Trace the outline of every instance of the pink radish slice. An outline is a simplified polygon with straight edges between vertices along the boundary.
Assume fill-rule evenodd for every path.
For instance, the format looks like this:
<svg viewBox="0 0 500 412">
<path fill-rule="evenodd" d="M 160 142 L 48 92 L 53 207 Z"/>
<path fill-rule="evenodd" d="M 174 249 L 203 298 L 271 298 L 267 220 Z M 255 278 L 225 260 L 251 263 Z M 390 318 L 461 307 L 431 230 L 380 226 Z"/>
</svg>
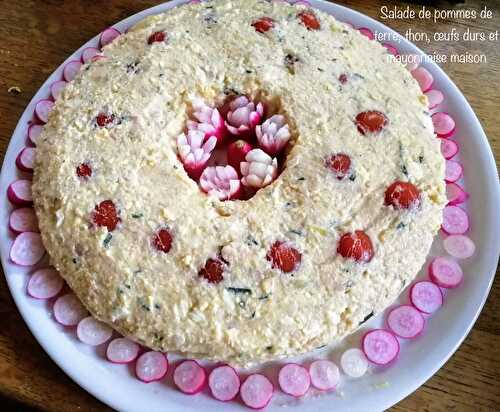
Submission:
<svg viewBox="0 0 500 412">
<path fill-rule="evenodd" d="M 437 285 L 444 288 L 454 288 L 458 286 L 462 282 L 463 278 L 463 272 L 460 266 L 455 261 L 450 258 L 446 257 L 436 257 L 429 266 L 429 275 L 431 280 Z"/>
<path fill-rule="evenodd" d="M 38 119 L 43 123 L 47 123 L 49 114 L 52 109 L 54 105 L 54 101 L 45 99 L 37 102 L 35 106 L 35 114 Z"/>
<path fill-rule="evenodd" d="M 32 266 L 39 262 L 46 252 L 42 242 L 40 233 L 31 232 L 23 232 L 18 235 L 11 246 L 10 255 L 11 262 L 21 266 Z"/>
<path fill-rule="evenodd" d="M 176 366 L 173 376 L 173 380 L 176 386 L 184 393 L 192 395 L 201 391 L 204 387 L 206 383 L 206 374 L 205 369 L 194 360 L 184 360 Z"/>
<path fill-rule="evenodd" d="M 273 395 L 274 387 L 270 380 L 265 376 L 261 374 L 251 374 L 246 379 L 241 386 L 240 395 L 245 405 L 253 409 L 261 409 L 266 407 L 269 403 Z"/>
<path fill-rule="evenodd" d="M 451 235 L 444 239 L 443 244 L 445 250 L 452 256 L 458 259 L 465 259 L 471 257 L 475 252 L 475 245 L 473 241 L 468 237 L 464 235 Z"/>
<path fill-rule="evenodd" d="M 75 326 L 83 319 L 89 314 L 83 305 L 74 294 L 70 293 L 59 297 L 55 302 L 53 308 L 54 316 L 57 322 L 65 326 Z"/>
<path fill-rule="evenodd" d="M 415 307 L 408 305 L 401 305 L 391 310 L 387 317 L 387 323 L 390 330 L 397 336 L 401 338 L 410 339 L 414 338 L 421 334 L 424 328 L 425 321 L 420 311 L 418 311 Z"/>
<path fill-rule="evenodd" d="M 468 199 L 469 195 L 469 194 L 462 189 L 458 184 L 454 183 L 450 183 L 446 184 L 446 193 L 448 201 L 448 205 L 456 205 L 460 204 L 464 202 Z"/>
<path fill-rule="evenodd" d="M 82 342 L 91 346 L 97 346 L 103 344 L 111 338 L 113 331 L 109 326 L 104 323 L 97 320 L 93 316 L 88 316 L 80 321 L 78 324 L 76 333 L 79 340 Z"/>
<path fill-rule="evenodd" d="M 339 382 L 340 378 L 340 373 L 339 369 L 336 364 L 328 360 L 316 360 L 311 363 L 309 367 L 309 372 L 311 380 L 311 384 L 316 388 L 320 390 L 330 390 L 335 388 Z"/>
<path fill-rule="evenodd" d="M 444 101 L 444 96 L 442 92 L 438 90 L 434 89 L 431 89 L 424 93 L 427 96 L 429 109 L 434 109 Z"/>
<path fill-rule="evenodd" d="M 51 95 L 54 101 L 57 100 L 65 86 L 67 85 L 67 82 L 63 80 L 61 80 L 53 83 L 50 88 Z"/>
<path fill-rule="evenodd" d="M 342 22 L 342 23 L 351 28 L 354 29 L 354 27 L 352 23 L 348 22 Z"/>
<path fill-rule="evenodd" d="M 18 155 L 16 159 L 16 165 L 19 170 L 26 172 L 33 172 L 35 157 L 36 152 L 34 148 L 30 147 L 24 147 Z"/>
<path fill-rule="evenodd" d="M 406 69 L 410 72 L 412 72 L 419 67 L 420 61 L 421 61 L 421 57 L 419 55 L 415 55 L 411 54 L 409 55 L 407 55 L 407 62 L 405 65 Z"/>
<path fill-rule="evenodd" d="M 374 329 L 365 334 L 362 339 L 362 345 L 363 351 L 367 359 L 373 363 L 379 365 L 386 365 L 395 360 L 399 352 L 399 343 L 396 337 L 393 333 L 383 329 Z"/>
<path fill-rule="evenodd" d="M 139 353 L 140 347 L 138 344 L 126 338 L 114 338 L 108 345 L 106 352 L 106 356 L 109 361 L 113 363 L 122 364 L 130 363 L 136 359 Z"/>
<path fill-rule="evenodd" d="M 32 144 L 36 146 L 37 141 L 43 129 L 43 126 L 38 124 L 31 124 L 28 129 L 28 137 Z"/>
<path fill-rule="evenodd" d="M 383 43 L 382 46 L 386 48 L 389 54 L 396 56 L 400 55 L 399 54 L 399 52 L 396 47 L 392 46 L 392 45 L 387 43 Z"/>
<path fill-rule="evenodd" d="M 434 130 L 437 135 L 442 138 L 446 138 L 450 136 L 454 133 L 455 129 L 455 122 L 453 118 L 448 114 L 444 112 L 437 112 L 432 115 L 431 118 L 434 126 Z"/>
<path fill-rule="evenodd" d="M 442 152 L 444 158 L 448 160 L 452 158 L 458 153 L 459 149 L 459 148 L 456 142 L 452 140 L 446 139 L 441 139 L 441 154 Z"/>
<path fill-rule="evenodd" d="M 469 219 L 467 214 L 464 210 L 457 206 L 446 206 L 443 211 L 443 218 L 442 229 L 448 234 L 462 234 L 466 232 L 469 228 Z"/>
<path fill-rule="evenodd" d="M 37 217 L 36 216 L 33 208 L 25 207 L 27 208 L 22 208 L 14 209 L 11 213 L 9 219 L 9 228 L 17 234 L 24 232 L 39 232 Z"/>
<path fill-rule="evenodd" d="M 100 42 L 101 47 L 103 47 L 112 42 L 113 40 L 121 35 L 121 32 L 116 29 L 112 27 L 106 29 L 101 33 Z"/>
<path fill-rule="evenodd" d="M 163 353 L 154 351 L 148 351 L 139 356 L 136 362 L 136 367 L 135 369 L 137 378 L 142 381 L 148 383 L 159 380 L 163 379 L 167 372 L 168 368 L 168 362 L 166 357 Z"/>
<path fill-rule="evenodd" d="M 27 293 L 32 297 L 38 299 L 50 299 L 56 296 L 62 289 L 64 285 L 64 281 L 56 270 L 52 268 L 43 268 L 45 269 L 40 269 L 34 272 L 31 276 L 27 286 Z"/>
<path fill-rule="evenodd" d="M 373 32 L 370 29 L 363 27 L 359 28 L 358 27 L 358 31 L 363 35 L 369 39 L 372 40 L 374 40 L 374 36 Z"/>
<path fill-rule="evenodd" d="M 32 204 L 33 200 L 32 196 L 31 181 L 26 179 L 21 179 L 15 181 L 8 186 L 7 195 L 8 198 L 11 203 L 18 206 L 27 206 Z"/>
<path fill-rule="evenodd" d="M 212 370 L 208 378 L 208 384 L 213 397 L 218 400 L 226 402 L 235 398 L 239 391 L 241 383 L 238 375 L 234 369 L 227 365 L 223 365 Z"/>
<path fill-rule="evenodd" d="M 345 351 L 342 355 L 340 361 L 341 366 L 345 374 L 350 377 L 354 378 L 358 378 L 364 375 L 368 368 L 368 362 L 365 355 L 362 350 L 356 348 L 352 348 Z"/>
<path fill-rule="evenodd" d="M 409 293 L 411 302 L 413 306 L 421 312 L 428 314 L 434 313 L 438 309 L 442 306 L 443 302 L 443 295 L 441 289 L 435 284 L 429 281 L 421 281 L 414 284 L 411 288 Z"/>
<path fill-rule="evenodd" d="M 428 70 L 423 67 L 420 66 L 413 70 L 411 73 L 415 80 L 418 82 L 422 92 L 426 92 L 431 89 L 434 79 L 432 75 Z"/>
<path fill-rule="evenodd" d="M 281 368 L 278 375 L 278 380 L 280 387 L 284 393 L 296 397 L 303 396 L 308 390 L 310 386 L 311 380 L 309 373 L 306 368 L 298 364 L 292 363 L 288 363 Z"/>
<path fill-rule="evenodd" d="M 461 178 L 463 173 L 463 168 L 461 164 L 459 162 L 451 160 L 447 160 L 446 162 L 445 173 L 445 181 L 451 183 L 455 182 Z"/>
<path fill-rule="evenodd" d="M 63 76 L 65 81 L 70 82 L 74 79 L 80 70 L 82 65 L 83 64 L 79 61 L 75 60 L 68 62 L 65 66 L 63 70 Z"/>
<path fill-rule="evenodd" d="M 95 56 L 100 54 L 100 50 L 94 47 L 89 47 L 85 49 L 84 49 L 82 53 L 81 59 L 84 64 L 89 63 Z"/>
</svg>

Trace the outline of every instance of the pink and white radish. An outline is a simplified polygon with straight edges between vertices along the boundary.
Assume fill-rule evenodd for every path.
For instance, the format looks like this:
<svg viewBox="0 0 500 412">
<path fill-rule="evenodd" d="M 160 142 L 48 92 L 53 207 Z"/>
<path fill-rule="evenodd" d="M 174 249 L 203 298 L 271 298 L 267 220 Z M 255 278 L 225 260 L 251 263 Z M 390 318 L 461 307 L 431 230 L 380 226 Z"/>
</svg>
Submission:
<svg viewBox="0 0 500 412">
<path fill-rule="evenodd" d="M 358 28 L 358 30 L 360 33 L 366 37 L 371 40 L 375 40 L 373 39 L 375 38 L 373 33 L 370 29 L 363 27 Z"/>
<path fill-rule="evenodd" d="M 37 217 L 36 216 L 33 208 L 27 207 L 23 208 L 14 209 L 11 213 L 9 219 L 9 227 L 14 233 L 18 234 L 24 232 L 39 232 Z"/>
<path fill-rule="evenodd" d="M 433 313 L 441 307 L 443 303 L 443 295 L 441 290 L 435 283 L 428 281 L 421 281 L 415 283 L 411 288 L 409 294 L 410 300 L 413 306 L 421 312 L 428 314 Z"/>
<path fill-rule="evenodd" d="M 113 363 L 122 364 L 130 363 L 136 359 L 138 355 L 140 350 L 140 346 L 136 343 L 126 338 L 115 338 L 108 344 L 106 352 L 106 356 L 109 361 Z"/>
<path fill-rule="evenodd" d="M 193 115 L 199 122 L 188 120 L 187 125 L 188 129 L 197 130 L 203 132 L 205 141 L 213 136 L 218 140 L 216 146 L 220 146 L 224 142 L 227 135 L 227 131 L 224 120 L 220 114 L 219 110 L 205 104 L 203 100 L 199 99 L 195 99 L 193 102 Z"/>
<path fill-rule="evenodd" d="M 65 65 L 63 71 L 63 77 L 66 82 L 71 82 L 76 76 L 80 70 L 82 66 L 81 62 L 76 60 L 72 60 Z"/>
<path fill-rule="evenodd" d="M 94 317 L 88 316 L 80 321 L 77 326 L 77 336 L 80 341 L 91 346 L 97 346 L 103 344 L 111 338 L 113 331 L 111 327 L 104 323 L 95 319 Z"/>
<path fill-rule="evenodd" d="M 387 316 L 387 323 L 390 330 L 397 336 L 401 338 L 410 339 L 414 338 L 421 334 L 424 328 L 425 321 L 420 311 L 417 310 L 414 306 L 406 305 L 402 305 L 392 309 Z"/>
<path fill-rule="evenodd" d="M 225 124 L 228 131 L 233 135 L 249 137 L 253 136 L 255 128 L 260 123 L 264 113 L 264 106 L 259 102 L 256 104 L 243 95 L 238 97 L 229 103 L 229 110 L 226 116 L 226 120 Z"/>
<path fill-rule="evenodd" d="M 33 172 L 35 157 L 36 150 L 32 147 L 24 147 L 19 153 L 16 159 L 16 165 L 20 171 L 31 173 Z"/>
<path fill-rule="evenodd" d="M 367 359 L 371 362 L 378 365 L 386 365 L 395 360 L 398 355 L 400 347 L 399 343 L 396 337 L 392 332 L 382 329 L 374 329 L 365 334 L 362 339 L 362 349 Z"/>
<path fill-rule="evenodd" d="M 149 351 L 140 355 L 136 362 L 135 369 L 136 375 L 138 379 L 146 383 L 158 381 L 164 378 L 168 370 L 168 362 L 167 358 L 163 353 L 155 351 Z"/>
<path fill-rule="evenodd" d="M 50 88 L 51 95 L 54 101 L 56 101 L 59 97 L 61 93 L 67 84 L 67 82 L 63 80 L 61 80 L 53 83 Z"/>
<path fill-rule="evenodd" d="M 252 149 L 245 157 L 246 162 L 241 162 L 240 169 L 243 176 L 241 180 L 242 184 L 249 187 L 260 188 L 267 186 L 278 176 L 278 164 L 276 158 L 272 158 L 261 149 Z"/>
<path fill-rule="evenodd" d="M 331 390 L 336 387 L 340 380 L 340 373 L 339 369 L 336 364 L 328 360 L 320 359 L 312 362 L 309 367 L 309 373 L 312 385 L 316 388 L 323 391 Z"/>
<path fill-rule="evenodd" d="M 340 364 L 345 374 L 350 377 L 354 378 L 358 378 L 363 376 L 367 372 L 368 366 L 368 362 L 365 355 L 361 349 L 355 348 L 350 348 L 343 353 L 340 360 Z"/>
<path fill-rule="evenodd" d="M 458 259 L 465 259 L 471 257 L 475 252 L 475 245 L 473 241 L 468 237 L 464 235 L 456 234 L 458 235 L 451 235 L 445 238 L 443 242 L 444 249 L 452 256 Z"/>
<path fill-rule="evenodd" d="M 256 138 L 261 149 L 271 156 L 275 156 L 279 154 L 289 141 L 290 137 L 289 127 L 285 120 L 285 117 L 281 115 L 274 115 L 269 118 L 261 125 L 257 125 L 255 129 Z"/>
<path fill-rule="evenodd" d="M 45 253 L 45 249 L 42 242 L 40 233 L 31 232 L 24 232 L 17 235 L 17 236 L 12 245 L 10 251 L 10 258 L 12 262 L 20 266 L 32 266 L 36 264 L 41 260 Z"/>
<path fill-rule="evenodd" d="M 204 132 L 192 129 L 188 131 L 187 137 L 183 132 L 177 139 L 177 147 L 179 156 L 184 166 L 185 170 L 192 179 L 198 180 L 206 166 L 212 152 L 216 146 L 217 140 L 215 136 L 211 137 L 204 142 Z"/>
<path fill-rule="evenodd" d="M 24 179 L 20 179 L 13 182 L 8 186 L 7 193 L 8 198 L 11 203 L 17 206 L 29 206 L 33 203 L 32 190 L 31 186 L 32 184 L 31 180 Z"/>
<path fill-rule="evenodd" d="M 393 55 L 394 56 L 398 56 L 399 54 L 399 53 L 398 49 L 390 44 L 386 43 L 383 43 L 382 46 L 386 48 L 389 54 Z"/>
<path fill-rule="evenodd" d="M 431 263 L 428 268 L 429 272 L 429 277 L 434 283 L 440 287 L 447 288 L 454 288 L 460 285 L 463 279 L 463 272 L 460 266 L 453 259 L 446 257 L 436 257 Z"/>
<path fill-rule="evenodd" d="M 300 365 L 295 363 L 288 363 L 281 368 L 278 375 L 278 382 L 281 389 L 286 394 L 296 397 L 302 397 L 308 390 L 311 383 L 311 378 L 307 369 Z"/>
<path fill-rule="evenodd" d="M 205 369 L 194 360 L 184 360 L 177 365 L 173 374 L 173 380 L 176 386 L 184 393 L 191 395 L 198 393 L 205 387 L 206 381 L 206 374 Z"/>
<path fill-rule="evenodd" d="M 448 139 L 441 139 L 441 152 L 444 158 L 448 160 L 452 158 L 458 153 L 459 149 L 459 148 L 456 142 L 452 140 Z"/>
<path fill-rule="evenodd" d="M 427 96 L 429 109 L 433 109 L 440 105 L 444 100 L 444 96 L 442 92 L 436 89 L 431 89 L 423 93 Z"/>
<path fill-rule="evenodd" d="M 89 314 L 78 298 L 74 294 L 70 293 L 59 297 L 55 302 L 53 307 L 53 311 L 56 321 L 62 325 L 67 326 L 75 326 L 83 319 Z"/>
<path fill-rule="evenodd" d="M 47 123 L 50 111 L 51 111 L 55 103 L 51 100 L 46 99 L 42 100 L 41 100 L 36 103 L 34 112 L 39 121 L 43 123 Z"/>
<path fill-rule="evenodd" d="M 420 66 L 411 71 L 411 74 L 418 83 L 420 87 L 422 92 L 426 92 L 430 90 L 433 84 L 434 80 L 433 76 L 432 75 L 428 70 L 423 67 Z"/>
<path fill-rule="evenodd" d="M 50 299 L 58 295 L 64 286 L 64 281 L 56 270 L 52 268 L 46 268 L 35 271 L 31 276 L 27 285 L 27 293 L 32 297 L 38 299 Z"/>
<path fill-rule="evenodd" d="M 240 391 L 240 395 L 242 400 L 245 405 L 252 409 L 263 409 L 268 405 L 272 398 L 274 390 L 274 387 L 270 380 L 266 376 L 256 373 L 258 374 L 252 374 L 247 377 L 241 386 Z"/>
<path fill-rule="evenodd" d="M 31 124 L 28 129 L 28 138 L 31 143 L 36 146 L 37 141 L 43 129 L 43 126 L 38 124 Z"/>
<path fill-rule="evenodd" d="M 94 47 L 88 47 L 83 50 L 81 57 L 82 63 L 86 64 L 87 63 L 91 62 L 94 57 L 100 55 L 100 50 Z"/>
<path fill-rule="evenodd" d="M 448 201 L 448 205 L 456 205 L 460 204 L 464 202 L 468 199 L 469 195 L 469 193 L 465 192 L 462 188 L 462 187 L 455 183 L 447 183 L 446 188 L 446 193 Z"/>
<path fill-rule="evenodd" d="M 222 365 L 213 369 L 209 375 L 208 379 L 208 383 L 212 396 L 216 399 L 224 402 L 232 400 L 236 397 L 239 391 L 241 383 L 238 375 L 234 369 L 228 365 Z"/>
<path fill-rule="evenodd" d="M 237 199 L 241 196 L 241 183 L 238 175 L 235 169 L 231 165 L 223 166 L 206 167 L 202 174 L 201 173 L 199 184 L 203 191 L 208 194 L 217 198 L 222 201 L 226 200 Z"/>
<path fill-rule="evenodd" d="M 459 162 L 452 160 L 447 160 L 445 164 L 445 181 L 449 183 L 453 183 L 460 179 L 462 177 L 463 173 L 463 167 Z"/>
<path fill-rule="evenodd" d="M 469 219 L 467 214 L 464 210 L 457 206 L 446 206 L 443 211 L 443 219 L 442 228 L 446 233 L 451 235 L 456 234 L 462 234 L 466 232 L 469 228 Z"/>
<path fill-rule="evenodd" d="M 414 70 L 418 68 L 421 61 L 421 56 L 416 54 L 410 54 L 406 56 L 406 60 L 405 67 L 409 72 L 413 72 Z"/>
<path fill-rule="evenodd" d="M 106 29 L 101 33 L 100 42 L 101 47 L 103 47 L 110 43 L 115 39 L 121 35 L 120 31 L 112 27 L 110 27 Z"/>
<path fill-rule="evenodd" d="M 456 125 L 454 120 L 448 113 L 442 112 L 437 112 L 432 115 L 431 118 L 434 126 L 434 130 L 437 135 L 442 138 L 448 138 L 454 133 Z"/>
<path fill-rule="evenodd" d="M 227 163 L 235 169 L 240 174 L 240 164 L 245 161 L 245 158 L 248 152 L 252 151 L 252 146 L 247 142 L 240 139 L 235 141 L 228 145 L 227 150 Z"/>
</svg>

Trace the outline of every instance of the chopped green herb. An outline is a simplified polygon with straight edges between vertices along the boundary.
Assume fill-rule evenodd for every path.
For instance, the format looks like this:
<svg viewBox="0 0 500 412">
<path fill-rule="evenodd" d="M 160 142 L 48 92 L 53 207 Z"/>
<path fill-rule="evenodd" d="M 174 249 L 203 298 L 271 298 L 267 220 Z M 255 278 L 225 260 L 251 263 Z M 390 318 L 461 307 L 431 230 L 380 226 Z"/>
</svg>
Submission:
<svg viewBox="0 0 500 412">
<path fill-rule="evenodd" d="M 159 304 L 155 303 L 154 305 L 155 309 L 159 310 L 160 308 L 161 310 L 161 306 Z"/>
<path fill-rule="evenodd" d="M 251 316 L 251 319 L 254 319 L 256 315 L 256 312 L 254 311 Z"/>
<path fill-rule="evenodd" d="M 296 179 L 299 181 L 304 181 L 305 179 L 305 177 L 300 177 Z"/>
<path fill-rule="evenodd" d="M 349 176 L 349 180 L 354 181 L 356 180 L 356 175 L 357 174 L 353 173 Z"/>
<path fill-rule="evenodd" d="M 304 234 L 301 230 L 291 229 L 289 232 L 298 236 L 304 236 Z"/>
<path fill-rule="evenodd" d="M 317 349 L 322 349 L 326 347 L 328 345 L 324 344 L 326 345 L 322 345 L 315 348 Z"/>
<path fill-rule="evenodd" d="M 124 284 L 124 285 L 127 289 L 131 289 L 131 286 L 128 284 Z"/>
<path fill-rule="evenodd" d="M 271 345 L 267 346 L 264 348 L 268 351 L 272 351 L 273 350 L 273 346 Z"/>
<path fill-rule="evenodd" d="M 269 298 L 270 296 L 270 294 L 265 294 L 267 295 L 263 295 L 257 298 L 260 300 L 265 300 Z"/>
<path fill-rule="evenodd" d="M 103 241 L 103 245 L 106 249 L 108 247 L 112 239 L 112 234 L 110 233 L 108 233 Z"/>
<path fill-rule="evenodd" d="M 258 246 L 258 242 L 250 235 L 248 235 L 246 239 L 246 244 L 249 246 L 253 246 L 251 245 Z"/>
<path fill-rule="evenodd" d="M 228 287 L 225 289 L 236 294 L 252 294 L 252 290 L 248 288 L 229 287 Z"/>
<path fill-rule="evenodd" d="M 406 224 L 402 222 L 401 222 L 396 226 L 396 230 L 397 229 L 399 230 L 404 228 L 405 226 L 406 228 Z"/>
<path fill-rule="evenodd" d="M 134 217 L 135 219 L 143 217 L 143 214 L 139 212 L 140 213 L 134 213 L 131 215 L 133 219 Z"/>
<path fill-rule="evenodd" d="M 418 158 L 419 163 L 423 163 L 424 161 L 424 156 L 422 155 L 421 154 Z"/>
<path fill-rule="evenodd" d="M 401 167 L 401 172 L 406 176 L 408 176 L 408 172 L 406 167 L 407 166 L 403 165 Z"/>
<path fill-rule="evenodd" d="M 73 258 L 72 261 L 74 264 L 77 264 L 77 258 Z"/>
<path fill-rule="evenodd" d="M 374 316 L 374 312 L 373 311 L 366 316 L 365 317 L 359 324 L 360 325 L 361 325 L 366 322 L 372 317 Z"/>
<path fill-rule="evenodd" d="M 117 288 L 117 293 L 119 294 L 123 294 L 124 292 L 121 288 Z"/>
</svg>

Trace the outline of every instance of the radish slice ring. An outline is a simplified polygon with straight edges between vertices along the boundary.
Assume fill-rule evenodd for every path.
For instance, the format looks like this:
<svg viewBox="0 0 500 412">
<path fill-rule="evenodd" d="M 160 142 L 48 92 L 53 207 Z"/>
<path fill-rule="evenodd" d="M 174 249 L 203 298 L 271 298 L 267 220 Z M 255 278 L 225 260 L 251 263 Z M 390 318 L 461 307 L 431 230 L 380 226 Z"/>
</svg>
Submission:
<svg viewBox="0 0 500 412">
<path fill-rule="evenodd" d="M 53 83 L 50 88 L 51 95 L 54 101 L 56 101 L 59 97 L 61 93 L 67 84 L 67 82 L 63 80 L 61 80 Z"/>
<path fill-rule="evenodd" d="M 212 370 L 208 378 L 208 384 L 213 397 L 220 401 L 226 402 L 234 399 L 237 395 L 240 389 L 241 382 L 239 377 L 235 370 L 230 365 L 222 365 Z"/>
<path fill-rule="evenodd" d="M 386 43 L 383 43 L 382 46 L 386 48 L 389 54 L 393 55 L 394 56 L 398 56 L 399 54 L 399 53 L 398 49 L 390 44 Z"/>
<path fill-rule="evenodd" d="M 81 59 L 84 64 L 91 62 L 93 58 L 101 53 L 100 50 L 94 47 L 89 47 L 85 49 L 84 49 L 82 53 Z"/>
<path fill-rule="evenodd" d="M 13 232 L 17 234 L 25 232 L 39 232 L 38 223 L 37 218 L 33 209 L 34 208 L 27 207 L 23 208 L 14 209 L 11 213 L 9 220 L 9 227 Z"/>
<path fill-rule="evenodd" d="M 457 206 L 448 206 L 444 208 L 443 214 L 443 218 L 442 229 L 448 234 L 462 234 L 466 232 L 469 228 L 469 219 L 467 214 L 464 210 Z"/>
<path fill-rule="evenodd" d="M 122 364 L 130 363 L 136 359 L 139 353 L 140 348 L 138 344 L 126 338 L 114 338 L 108 345 L 106 352 L 106 356 L 109 361 L 113 363 Z"/>
<path fill-rule="evenodd" d="M 383 329 L 376 329 L 366 333 L 362 339 L 362 345 L 363 351 L 367 359 L 373 363 L 379 365 L 386 365 L 395 360 L 398 355 L 400 347 L 397 339 L 393 333 Z"/>
<path fill-rule="evenodd" d="M 471 257 L 475 252 L 475 245 L 473 241 L 468 237 L 464 235 L 451 235 L 444 239 L 443 244 L 445 250 L 452 256 L 458 259 L 465 259 Z"/>
<path fill-rule="evenodd" d="M 446 193 L 448 200 L 448 205 L 456 205 L 460 204 L 464 202 L 468 199 L 469 195 L 469 194 L 462 189 L 462 187 L 455 183 L 448 183 L 446 186 Z"/>
<path fill-rule="evenodd" d="M 37 102 L 35 106 L 35 114 L 38 119 L 43 123 L 47 123 L 50 111 L 51 111 L 54 105 L 54 101 L 45 99 Z"/>
<path fill-rule="evenodd" d="M 34 272 L 31 276 L 27 286 L 27 293 L 32 297 L 36 299 L 51 299 L 60 293 L 64 285 L 64 281 L 56 270 L 52 268 L 47 268 L 43 269 L 40 269 Z"/>
<path fill-rule="evenodd" d="M 454 288 L 460 285 L 463 279 L 463 272 L 460 266 L 455 261 L 450 258 L 444 257 L 436 257 L 429 266 L 429 275 L 432 281 L 437 285 L 444 288 Z"/>
<path fill-rule="evenodd" d="M 406 305 L 401 305 L 391 310 L 387 317 L 387 323 L 390 330 L 398 337 L 406 339 L 412 339 L 421 334 L 424 328 L 425 321 L 420 311 L 417 310 L 414 306 Z"/>
<path fill-rule="evenodd" d="M 31 173 L 33 172 L 36 150 L 32 147 L 24 147 L 19 153 L 16 159 L 16 165 L 20 171 Z"/>
<path fill-rule="evenodd" d="M 422 92 L 424 93 L 430 90 L 434 81 L 434 79 L 432 75 L 428 70 L 423 67 L 420 66 L 413 70 L 411 73 L 415 80 L 418 82 Z"/>
<path fill-rule="evenodd" d="M 26 179 L 21 179 L 15 181 L 8 186 L 7 193 L 8 198 L 11 203 L 17 206 L 29 206 L 33 203 L 32 190 L 31 186 L 32 182 Z"/>
<path fill-rule="evenodd" d="M 363 27 L 359 28 L 358 29 L 359 32 L 370 40 L 374 40 L 374 36 L 373 32 L 370 29 Z"/>
<path fill-rule="evenodd" d="M 265 376 L 261 374 L 253 374 L 248 376 L 241 386 L 240 395 L 245 405 L 253 409 L 261 409 L 267 406 L 272 398 L 274 390 L 274 387 L 270 380 Z"/>
<path fill-rule="evenodd" d="M 104 323 L 97 320 L 93 316 L 89 316 L 79 321 L 77 328 L 77 336 L 80 341 L 91 346 L 97 346 L 103 344 L 111 338 L 113 332 L 112 328 Z"/>
<path fill-rule="evenodd" d="M 20 266 L 32 266 L 36 264 L 41 260 L 45 253 L 45 249 L 42 242 L 40 233 L 32 232 L 23 232 L 18 235 L 11 246 L 10 253 L 10 258 L 12 262 Z"/>
<path fill-rule="evenodd" d="M 206 374 L 205 369 L 194 360 L 184 360 L 176 366 L 173 376 L 173 380 L 175 384 L 183 393 L 191 395 L 198 393 L 205 387 L 206 381 Z"/>
<path fill-rule="evenodd" d="M 463 167 L 459 162 L 451 160 L 447 160 L 445 164 L 445 181 L 449 183 L 453 183 L 460 179 L 462 177 L 463 173 Z"/>
<path fill-rule="evenodd" d="M 437 135 L 442 138 L 448 138 L 454 133 L 456 125 L 454 120 L 448 113 L 442 112 L 437 112 L 432 115 L 431 118 L 434 126 L 434 130 Z"/>
<path fill-rule="evenodd" d="M 121 32 L 116 29 L 112 27 L 110 27 L 106 29 L 101 33 L 100 42 L 101 47 L 103 47 L 107 45 L 113 41 L 113 40 L 121 35 Z"/>
<path fill-rule="evenodd" d="M 367 372 L 368 366 L 368 362 L 365 355 L 362 350 L 356 348 L 352 348 L 347 350 L 343 353 L 341 357 L 340 362 L 342 369 L 347 376 L 354 378 L 358 378 L 363 376 Z"/>
<path fill-rule="evenodd" d="M 82 62 L 75 60 L 74 60 L 67 63 L 63 70 L 63 76 L 65 81 L 67 82 L 71 82 L 76 76 L 80 70 L 82 66 Z"/>
<path fill-rule="evenodd" d="M 75 326 L 84 318 L 89 314 L 83 305 L 74 294 L 70 293 L 65 295 L 61 296 L 55 301 L 53 309 L 55 319 L 59 323 L 65 326 Z"/>
<path fill-rule="evenodd" d="M 452 140 L 446 139 L 441 139 L 441 152 L 446 160 L 448 160 L 452 158 L 458 153 L 459 149 L 459 148 L 456 142 Z"/>
<path fill-rule="evenodd" d="M 36 143 L 43 129 L 43 126 L 38 124 L 31 124 L 28 129 L 28 138 L 31 143 L 36 146 Z"/>
<path fill-rule="evenodd" d="M 428 314 L 433 313 L 441 307 L 443 303 L 443 295 L 441 289 L 436 284 L 429 281 L 421 281 L 414 284 L 411 288 L 409 294 L 412 305 L 421 312 Z"/>
<path fill-rule="evenodd" d="M 288 363 L 281 368 L 278 375 L 278 379 L 279 385 L 282 391 L 287 394 L 296 397 L 302 397 L 308 390 L 311 383 L 311 379 L 309 373 L 306 368 L 298 364 L 292 363 Z"/>
<path fill-rule="evenodd" d="M 311 384 L 316 388 L 323 391 L 331 390 L 336 387 L 340 380 L 340 373 L 339 369 L 336 364 L 328 360 L 316 360 L 311 363 L 309 367 L 309 372 L 311 380 Z"/>
<path fill-rule="evenodd" d="M 444 100 L 444 96 L 442 92 L 436 89 L 431 89 L 424 93 L 427 96 L 429 109 L 433 109 L 440 105 Z"/>
<path fill-rule="evenodd" d="M 137 360 L 135 369 L 137 378 L 143 382 L 148 383 L 160 380 L 164 378 L 168 370 L 168 361 L 166 357 L 163 353 L 155 351 L 148 351 L 139 356 Z"/>
</svg>

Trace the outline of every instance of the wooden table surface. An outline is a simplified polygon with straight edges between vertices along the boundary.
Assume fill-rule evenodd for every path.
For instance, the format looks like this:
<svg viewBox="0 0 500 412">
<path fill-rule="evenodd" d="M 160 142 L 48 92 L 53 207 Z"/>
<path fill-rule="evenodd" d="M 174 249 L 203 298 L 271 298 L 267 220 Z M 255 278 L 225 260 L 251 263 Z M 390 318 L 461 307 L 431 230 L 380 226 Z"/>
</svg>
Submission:
<svg viewBox="0 0 500 412">
<path fill-rule="evenodd" d="M 0 152 L 2 161 L 11 135 L 24 108 L 49 74 L 70 54 L 82 44 L 109 25 L 159 2 L 155 1 L 119 0 L 78 1 L 74 0 L 18 1 L 0 0 Z M 419 389 L 390 410 L 397 411 L 487 411 L 500 410 L 500 283 L 497 276 L 487 302 L 479 319 L 473 329 L 459 349 L 438 373 Z M 50 411 L 105 411 L 109 409 L 70 380 L 48 357 L 27 329 L 9 294 L 4 277 L 0 275 L 0 395 L 0 404 L 13 410 L 33 408 Z M 500 157 L 500 129 L 499 122 L 500 94 L 497 87 L 500 76 L 500 43 L 444 43 L 419 44 L 427 53 L 438 52 L 448 53 L 457 52 L 484 53 L 488 59 L 487 65 L 460 64 L 445 64 L 441 66 L 463 92 L 480 119 L 498 161 Z M 435 24 L 424 21 L 392 21 L 387 23 L 402 34 L 410 27 L 432 33 L 438 30 L 449 30 L 453 27 L 460 31 L 467 29 L 493 31 L 500 28 L 500 1 L 483 2 L 478 0 L 466 0 L 460 7 L 480 8 L 484 3 L 489 4 L 495 14 L 493 20 L 483 21 L 449 20 Z M 409 3 L 391 1 L 344 0 L 338 2 L 378 19 L 381 5 L 405 6 Z M 18 86 L 23 91 L 19 94 L 7 93 L 10 86 Z M 451 5 L 443 0 L 439 5 L 445 7 Z"/>
</svg>

